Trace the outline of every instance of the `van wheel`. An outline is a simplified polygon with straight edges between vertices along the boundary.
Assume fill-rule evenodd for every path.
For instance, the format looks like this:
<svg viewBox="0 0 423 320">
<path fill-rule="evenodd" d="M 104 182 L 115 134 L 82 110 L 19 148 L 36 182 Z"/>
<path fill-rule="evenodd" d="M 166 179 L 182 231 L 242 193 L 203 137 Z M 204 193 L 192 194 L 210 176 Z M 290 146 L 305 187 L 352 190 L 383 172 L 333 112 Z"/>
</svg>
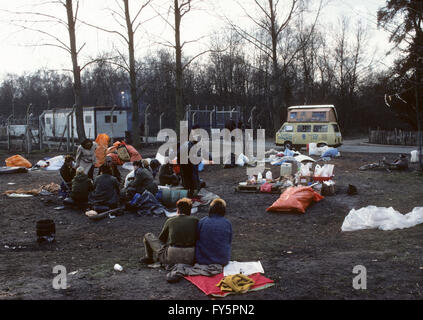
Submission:
<svg viewBox="0 0 423 320">
<path fill-rule="evenodd" d="M 290 141 L 286 141 L 285 140 L 284 145 L 285 150 L 287 148 L 291 150 L 292 150 L 293 146 L 291 142 Z"/>
<path fill-rule="evenodd" d="M 318 142 L 317 147 L 321 148 L 322 147 L 327 146 L 327 143 L 319 143 Z"/>
</svg>

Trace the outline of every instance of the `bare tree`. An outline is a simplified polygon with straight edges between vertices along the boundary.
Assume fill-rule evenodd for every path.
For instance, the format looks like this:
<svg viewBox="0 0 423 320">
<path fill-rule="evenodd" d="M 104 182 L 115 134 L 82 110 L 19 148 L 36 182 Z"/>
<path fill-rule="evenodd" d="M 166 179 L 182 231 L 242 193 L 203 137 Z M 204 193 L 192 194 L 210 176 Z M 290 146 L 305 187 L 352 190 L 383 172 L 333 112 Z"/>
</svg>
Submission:
<svg viewBox="0 0 423 320">
<path fill-rule="evenodd" d="M 277 0 L 254 0 L 254 4 L 260 15 L 254 17 L 239 1 L 238 3 L 246 15 L 254 24 L 259 32 L 255 33 L 244 29 L 227 19 L 231 26 L 247 41 L 254 46 L 270 59 L 272 65 L 271 70 L 270 93 L 270 102 L 272 117 L 274 121 L 273 128 L 276 132 L 280 127 L 281 115 L 280 94 L 279 85 L 281 74 L 281 68 L 279 62 L 279 50 L 280 38 L 284 31 L 289 25 L 296 15 L 304 10 L 305 0 L 287 0 L 283 1 Z M 293 54 L 285 60 L 285 67 L 291 63 L 301 48 L 299 46 Z M 313 25 L 310 29 L 310 34 L 312 34 L 322 7 L 323 2 L 320 0 L 318 11 Z M 265 35 L 264 39 L 259 35 Z"/>
<path fill-rule="evenodd" d="M 81 50 L 85 47 L 86 43 L 79 46 L 77 45 L 76 27 L 78 20 L 79 6 L 80 0 L 57 0 L 55 1 L 39 1 L 36 5 L 40 8 L 47 5 L 58 5 L 62 6 L 66 13 L 66 19 L 48 13 L 48 11 L 24 11 L 8 12 L 18 16 L 24 16 L 24 19 L 18 19 L 12 20 L 12 23 L 19 27 L 24 31 L 38 33 L 44 38 L 41 43 L 36 44 L 36 46 L 48 46 L 62 49 L 70 55 L 72 63 L 73 84 L 74 98 L 74 103 L 76 110 L 76 127 L 79 141 L 83 141 L 86 137 L 84 127 L 82 95 L 81 72 L 94 61 L 89 61 L 81 67 L 78 60 Z M 57 33 L 51 31 L 56 24 L 66 29 L 69 37 L 68 42 L 60 37 Z M 50 28 L 42 27 L 32 27 L 35 25 L 39 25 L 49 23 Z"/>
<path fill-rule="evenodd" d="M 130 86 L 132 106 L 132 143 L 138 149 L 141 145 L 140 137 L 139 104 L 139 94 L 137 76 L 139 69 L 137 66 L 135 56 L 135 39 L 136 33 L 141 25 L 150 19 L 141 22 L 141 13 L 153 0 L 148 0 L 140 1 L 134 16 L 131 17 L 130 4 L 130 0 L 116 0 L 116 4 L 119 9 L 118 10 L 110 9 L 112 13 L 112 16 L 125 31 L 124 32 L 109 29 L 83 21 L 84 24 L 102 31 L 120 36 L 127 48 L 127 57 L 117 49 L 120 59 L 124 62 L 120 63 L 116 62 L 111 62 L 123 69 L 128 73 Z M 122 2 L 123 6 L 118 3 Z"/>
<path fill-rule="evenodd" d="M 179 127 L 179 123 L 184 117 L 184 111 L 183 98 L 184 94 L 183 90 L 184 76 L 184 72 L 189 65 L 196 59 L 201 56 L 212 51 L 213 50 L 208 50 L 202 51 L 183 62 L 183 48 L 188 44 L 197 42 L 203 38 L 192 40 L 182 41 L 181 34 L 182 21 L 186 14 L 188 14 L 192 9 L 192 4 L 196 1 L 192 0 L 173 0 L 173 4 L 169 8 L 168 13 L 171 12 L 173 16 L 173 20 L 169 18 L 169 15 L 166 16 L 157 9 L 154 10 L 172 30 L 174 33 L 174 42 L 166 41 L 163 45 L 174 49 L 175 53 L 175 77 L 176 87 L 175 91 L 176 117 L 175 116 L 177 130 Z"/>
</svg>

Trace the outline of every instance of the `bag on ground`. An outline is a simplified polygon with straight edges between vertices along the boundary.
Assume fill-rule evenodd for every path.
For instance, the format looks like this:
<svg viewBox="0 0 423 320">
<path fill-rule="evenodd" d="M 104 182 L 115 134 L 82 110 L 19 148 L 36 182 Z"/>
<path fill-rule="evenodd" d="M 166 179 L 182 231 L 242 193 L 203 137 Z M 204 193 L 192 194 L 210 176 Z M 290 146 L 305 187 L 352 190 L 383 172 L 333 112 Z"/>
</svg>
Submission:
<svg viewBox="0 0 423 320">
<path fill-rule="evenodd" d="M 325 198 L 324 197 L 315 192 L 311 187 L 290 187 L 281 195 L 279 199 L 274 202 L 267 210 L 269 212 L 292 212 L 305 213 L 306 209 L 314 202 L 318 202 Z"/>
</svg>

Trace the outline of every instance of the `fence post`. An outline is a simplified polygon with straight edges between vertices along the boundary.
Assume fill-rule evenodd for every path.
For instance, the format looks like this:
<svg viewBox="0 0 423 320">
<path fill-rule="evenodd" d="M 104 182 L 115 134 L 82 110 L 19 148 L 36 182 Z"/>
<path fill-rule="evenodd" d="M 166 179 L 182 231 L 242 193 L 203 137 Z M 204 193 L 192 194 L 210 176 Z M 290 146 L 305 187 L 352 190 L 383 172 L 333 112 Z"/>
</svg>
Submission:
<svg viewBox="0 0 423 320">
<path fill-rule="evenodd" d="M 32 146 L 31 131 L 29 122 L 30 116 L 30 112 L 32 105 L 32 103 L 30 103 L 27 109 L 26 116 L 26 132 L 27 152 L 29 155 L 32 151 Z"/>
<path fill-rule="evenodd" d="M 148 142 L 148 136 L 149 132 L 148 123 L 148 117 L 150 114 L 149 115 L 148 111 L 150 107 L 150 105 L 147 105 L 145 110 L 144 119 L 145 117 L 144 129 L 145 133 L 144 131 L 146 142 L 147 144 Z"/>
<path fill-rule="evenodd" d="M 160 114 L 159 122 L 160 130 L 161 132 L 162 128 L 162 124 L 163 124 L 162 120 L 165 113 L 164 112 Z"/>
</svg>

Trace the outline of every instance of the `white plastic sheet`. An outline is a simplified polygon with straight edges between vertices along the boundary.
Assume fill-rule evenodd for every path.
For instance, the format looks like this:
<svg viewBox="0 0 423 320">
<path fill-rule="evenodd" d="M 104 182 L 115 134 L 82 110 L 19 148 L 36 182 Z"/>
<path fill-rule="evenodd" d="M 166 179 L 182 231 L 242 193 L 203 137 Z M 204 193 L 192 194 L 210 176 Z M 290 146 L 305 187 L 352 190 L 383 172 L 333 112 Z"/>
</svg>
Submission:
<svg viewBox="0 0 423 320">
<path fill-rule="evenodd" d="M 49 164 L 45 169 L 48 171 L 59 171 L 63 165 L 65 161 L 64 156 L 62 155 L 48 159 L 47 161 Z"/>
<path fill-rule="evenodd" d="M 241 274 L 248 276 L 257 273 L 264 273 L 264 269 L 263 268 L 260 261 L 254 262 L 244 262 L 230 261 L 224 268 L 223 272 L 225 277 L 230 275 Z"/>
<path fill-rule="evenodd" d="M 387 208 L 372 206 L 366 207 L 358 210 L 352 209 L 345 219 L 342 226 L 342 231 L 354 231 L 366 229 L 378 229 L 386 231 L 391 230 L 409 228 L 417 225 L 423 223 L 423 207 L 414 208 L 412 212 L 404 215 L 390 207 L 391 208 Z"/>
</svg>

